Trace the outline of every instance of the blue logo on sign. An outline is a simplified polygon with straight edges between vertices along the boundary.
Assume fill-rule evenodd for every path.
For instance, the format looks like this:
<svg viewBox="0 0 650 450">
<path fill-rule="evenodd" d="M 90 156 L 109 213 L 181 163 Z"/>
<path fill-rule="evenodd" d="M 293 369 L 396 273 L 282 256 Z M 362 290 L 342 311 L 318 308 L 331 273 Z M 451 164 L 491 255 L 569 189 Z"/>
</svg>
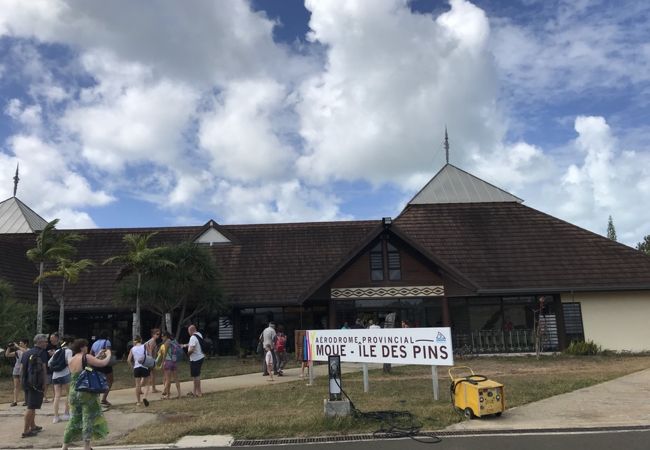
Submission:
<svg viewBox="0 0 650 450">
<path fill-rule="evenodd" d="M 440 332 L 439 331 L 436 337 L 436 342 L 446 342 L 446 338 L 445 335 Z"/>
</svg>

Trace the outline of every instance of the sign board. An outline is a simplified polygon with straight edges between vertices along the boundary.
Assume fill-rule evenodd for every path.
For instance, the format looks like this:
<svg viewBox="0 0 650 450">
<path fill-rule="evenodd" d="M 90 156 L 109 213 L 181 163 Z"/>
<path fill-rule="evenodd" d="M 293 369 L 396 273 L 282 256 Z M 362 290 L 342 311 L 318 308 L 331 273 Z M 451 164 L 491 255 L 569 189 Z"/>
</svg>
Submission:
<svg viewBox="0 0 650 450">
<path fill-rule="evenodd" d="M 305 336 L 305 359 L 311 361 L 327 361 L 329 355 L 339 355 L 342 362 L 379 363 L 453 366 L 453 353 L 450 327 L 439 328 L 417 328 L 371 329 L 324 330 L 307 330 Z"/>
</svg>

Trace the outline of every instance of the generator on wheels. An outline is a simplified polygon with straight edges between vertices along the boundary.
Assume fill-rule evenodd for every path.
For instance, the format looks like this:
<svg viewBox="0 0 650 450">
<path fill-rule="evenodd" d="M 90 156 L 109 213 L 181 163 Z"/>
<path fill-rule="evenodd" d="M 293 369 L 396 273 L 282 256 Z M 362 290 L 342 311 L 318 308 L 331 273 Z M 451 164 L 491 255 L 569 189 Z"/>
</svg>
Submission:
<svg viewBox="0 0 650 450">
<path fill-rule="evenodd" d="M 452 405 L 468 419 L 476 417 L 482 417 L 491 415 L 500 416 L 505 409 L 504 386 L 500 383 L 488 379 L 484 376 L 475 374 L 471 368 L 466 366 L 451 367 L 448 372 L 451 380 L 450 391 Z"/>
</svg>

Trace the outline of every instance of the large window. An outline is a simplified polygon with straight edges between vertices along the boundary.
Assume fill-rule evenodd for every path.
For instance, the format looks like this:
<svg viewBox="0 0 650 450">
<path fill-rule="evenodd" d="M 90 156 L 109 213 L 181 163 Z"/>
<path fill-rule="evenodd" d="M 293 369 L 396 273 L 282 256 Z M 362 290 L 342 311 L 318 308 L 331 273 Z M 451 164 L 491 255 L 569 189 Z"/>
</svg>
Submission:
<svg viewBox="0 0 650 450">
<path fill-rule="evenodd" d="M 388 266 L 389 280 L 393 281 L 397 281 L 401 280 L 401 268 L 400 255 L 398 249 L 389 243 L 387 243 Z"/>
<path fill-rule="evenodd" d="M 384 275 L 382 243 L 380 242 L 371 249 L 370 254 L 370 260 L 371 280 L 376 281 L 380 281 L 384 279 Z"/>
<path fill-rule="evenodd" d="M 370 261 L 371 281 L 383 281 L 387 276 L 388 280 L 395 281 L 401 280 L 401 263 L 399 251 L 395 246 L 387 242 L 384 247 L 383 242 L 378 242 L 370 251 Z M 385 271 L 385 260 L 387 263 L 387 271 Z M 384 248 L 386 252 L 386 257 L 384 257 Z"/>
</svg>

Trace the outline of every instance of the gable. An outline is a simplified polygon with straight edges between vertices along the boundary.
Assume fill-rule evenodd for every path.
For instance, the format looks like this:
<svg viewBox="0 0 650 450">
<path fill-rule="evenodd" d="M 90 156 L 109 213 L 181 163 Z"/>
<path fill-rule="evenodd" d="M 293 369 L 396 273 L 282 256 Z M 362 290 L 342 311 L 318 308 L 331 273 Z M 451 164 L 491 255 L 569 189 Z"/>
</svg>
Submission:
<svg viewBox="0 0 650 450">
<path fill-rule="evenodd" d="M 194 241 L 195 243 L 202 244 L 207 244 L 211 245 L 217 243 L 217 244 L 222 243 L 227 243 L 232 242 L 228 239 L 224 235 L 214 228 L 210 227 L 198 236 Z"/>
</svg>

